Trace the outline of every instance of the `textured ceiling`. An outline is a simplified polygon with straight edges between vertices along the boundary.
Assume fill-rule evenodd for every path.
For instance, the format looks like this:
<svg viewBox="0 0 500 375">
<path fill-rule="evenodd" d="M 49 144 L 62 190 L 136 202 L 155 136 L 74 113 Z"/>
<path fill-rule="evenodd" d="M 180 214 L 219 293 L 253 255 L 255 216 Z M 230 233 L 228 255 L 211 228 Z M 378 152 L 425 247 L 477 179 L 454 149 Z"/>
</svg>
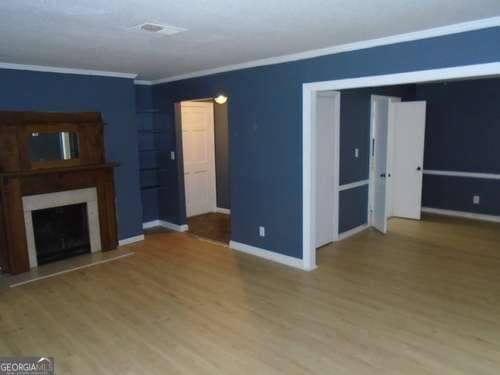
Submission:
<svg viewBox="0 0 500 375">
<path fill-rule="evenodd" d="M 140 0 L 0 0 L 0 62 L 137 73 L 140 79 L 156 79 L 260 59 L 431 28 L 500 15 L 500 0 L 494 0 L 242 0 L 184 0 L 178 1 Z M 164 36 L 129 30 L 133 26 L 148 21 L 186 28 L 187 32 L 171 36 Z"/>
</svg>

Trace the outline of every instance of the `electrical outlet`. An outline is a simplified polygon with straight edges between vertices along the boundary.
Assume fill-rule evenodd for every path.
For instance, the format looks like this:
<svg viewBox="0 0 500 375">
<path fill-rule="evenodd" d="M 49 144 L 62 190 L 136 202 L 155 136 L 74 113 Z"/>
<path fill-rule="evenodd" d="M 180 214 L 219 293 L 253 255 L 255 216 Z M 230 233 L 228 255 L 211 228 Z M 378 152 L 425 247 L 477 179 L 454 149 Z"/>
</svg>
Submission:
<svg viewBox="0 0 500 375">
<path fill-rule="evenodd" d="M 259 236 L 261 237 L 265 237 L 266 233 L 265 232 L 265 227 L 263 226 L 259 226 Z"/>
<path fill-rule="evenodd" d="M 480 196 L 478 195 L 474 195 L 473 198 L 473 204 L 478 205 L 480 204 Z"/>
<path fill-rule="evenodd" d="M 176 152 L 172 151 L 170 153 L 170 158 L 171 160 L 175 160 L 175 153 Z"/>
<path fill-rule="evenodd" d="M 359 158 L 359 148 L 355 148 L 354 150 L 355 158 Z"/>
</svg>

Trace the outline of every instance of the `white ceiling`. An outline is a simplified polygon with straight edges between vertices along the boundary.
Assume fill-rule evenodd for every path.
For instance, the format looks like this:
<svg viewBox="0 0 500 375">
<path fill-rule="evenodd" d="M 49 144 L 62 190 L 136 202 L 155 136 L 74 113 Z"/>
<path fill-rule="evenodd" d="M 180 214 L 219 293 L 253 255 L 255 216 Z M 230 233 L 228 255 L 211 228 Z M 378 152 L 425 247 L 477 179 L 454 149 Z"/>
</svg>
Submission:
<svg viewBox="0 0 500 375">
<path fill-rule="evenodd" d="M 416 31 L 500 15 L 500 0 L 246 0 L 44 0 L 1 0 L 0 5 L 0 62 L 134 73 L 138 73 L 140 79 L 152 80 L 265 58 Z M 171 36 L 158 35 L 127 29 L 147 21 L 187 28 L 187 32 Z"/>
</svg>

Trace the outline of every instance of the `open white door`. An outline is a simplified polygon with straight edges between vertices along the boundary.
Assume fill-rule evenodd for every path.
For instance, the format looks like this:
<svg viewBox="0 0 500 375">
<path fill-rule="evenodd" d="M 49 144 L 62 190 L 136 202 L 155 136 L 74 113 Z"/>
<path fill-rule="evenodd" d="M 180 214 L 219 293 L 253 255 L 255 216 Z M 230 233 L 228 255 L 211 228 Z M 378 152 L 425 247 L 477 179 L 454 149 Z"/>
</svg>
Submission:
<svg viewBox="0 0 500 375">
<path fill-rule="evenodd" d="M 372 225 L 383 234 L 387 233 L 388 205 L 387 173 L 388 161 L 388 122 L 389 110 L 388 108 L 389 98 L 384 97 L 372 96 L 372 119 L 373 123 L 372 146 L 372 151 L 373 161 L 372 170 L 373 190 Z"/>
<path fill-rule="evenodd" d="M 215 211 L 216 207 L 215 164 L 214 126 L 213 103 L 205 102 L 181 102 L 182 141 L 186 208 L 186 215 L 189 217 Z"/>
<path fill-rule="evenodd" d="M 320 247 L 337 239 L 338 233 L 338 227 L 336 218 L 338 211 L 338 193 L 336 188 L 338 175 L 336 168 L 338 164 L 335 160 L 337 154 L 335 151 L 339 128 L 340 92 L 330 92 L 318 93 L 315 101 L 316 109 L 315 156 L 316 160 L 315 179 L 316 177 L 315 192 L 316 218 L 316 247 Z"/>
<path fill-rule="evenodd" d="M 393 134 L 393 150 L 391 159 L 392 185 L 391 189 L 392 201 L 392 215 L 398 217 L 415 219 L 420 220 L 421 216 L 421 206 L 424 152 L 426 108 L 426 101 L 416 101 L 412 102 L 390 103 L 389 107 L 390 113 L 390 120 L 391 134 Z"/>
</svg>

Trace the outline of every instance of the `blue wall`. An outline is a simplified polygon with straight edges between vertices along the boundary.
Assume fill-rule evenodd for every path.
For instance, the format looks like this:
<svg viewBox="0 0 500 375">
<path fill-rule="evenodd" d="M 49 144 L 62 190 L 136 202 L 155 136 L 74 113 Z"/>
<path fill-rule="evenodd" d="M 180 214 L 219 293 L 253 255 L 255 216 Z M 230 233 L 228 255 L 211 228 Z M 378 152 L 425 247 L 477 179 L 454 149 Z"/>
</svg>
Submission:
<svg viewBox="0 0 500 375">
<path fill-rule="evenodd" d="M 400 97 L 403 101 L 408 100 L 413 100 L 415 93 L 415 85 L 400 85 L 383 87 L 342 90 L 341 95 L 340 160 L 340 184 L 342 185 L 368 179 L 369 177 L 370 127 L 371 105 L 371 95 L 380 95 Z M 355 159 L 354 149 L 359 148 L 359 157 Z"/>
<path fill-rule="evenodd" d="M 467 172 L 500 174 L 500 148 L 498 144 L 500 137 L 500 79 L 481 79 L 432 84 L 418 85 L 416 91 L 417 100 L 427 100 L 425 153 L 424 158 L 424 169 L 437 170 Z M 500 216 L 500 180 L 424 175 L 423 206 L 437 208 L 480 213 Z M 479 194 L 481 198 L 480 205 L 472 205 L 472 199 L 474 194 Z"/>
<path fill-rule="evenodd" d="M 367 223 L 368 195 L 368 185 L 362 186 L 346 190 L 340 191 L 339 196 L 339 234 Z"/>
<path fill-rule="evenodd" d="M 491 215 L 500 215 L 500 180 L 471 178 L 431 175 L 424 175 L 422 203 L 424 207 L 461 211 Z M 480 205 L 473 205 L 473 195 L 480 194 Z"/>
<path fill-rule="evenodd" d="M 153 108 L 152 87 L 148 85 L 134 85 L 135 95 L 135 107 L 137 112 L 154 109 Z"/>
<path fill-rule="evenodd" d="M 137 149 L 137 134 L 134 121 L 135 101 L 133 79 L 49 73 L 0 69 L 0 110 L 12 110 L 56 111 L 63 112 L 94 111 L 101 112 L 106 123 L 105 132 L 106 158 L 110 161 L 118 161 L 121 165 L 115 170 L 115 180 L 117 199 L 118 223 L 118 234 L 120 239 L 131 237 L 142 233 L 142 209 L 139 197 L 139 183 Z"/>
<path fill-rule="evenodd" d="M 417 86 L 416 94 L 417 100 L 428 100 L 426 119 L 425 169 L 500 174 L 500 79 L 478 79 Z"/>
<path fill-rule="evenodd" d="M 215 96 L 221 90 L 229 95 L 231 201 L 232 240 L 244 243 L 295 257 L 302 257 L 302 84 L 308 82 L 475 64 L 500 61 L 500 27 L 481 30 L 331 55 L 305 60 L 224 73 L 153 86 L 153 99 L 155 107 L 166 113 L 168 118 L 167 128 L 173 133 L 173 103 L 177 101 Z M 182 192 L 177 190 L 178 165 L 170 165 L 169 188 L 165 201 L 170 203 L 163 213 L 180 224 L 185 222 L 185 215 L 180 204 Z M 258 225 L 266 226 L 267 238 L 258 237 Z M 173 140 L 170 147 L 175 148 Z"/>
</svg>

